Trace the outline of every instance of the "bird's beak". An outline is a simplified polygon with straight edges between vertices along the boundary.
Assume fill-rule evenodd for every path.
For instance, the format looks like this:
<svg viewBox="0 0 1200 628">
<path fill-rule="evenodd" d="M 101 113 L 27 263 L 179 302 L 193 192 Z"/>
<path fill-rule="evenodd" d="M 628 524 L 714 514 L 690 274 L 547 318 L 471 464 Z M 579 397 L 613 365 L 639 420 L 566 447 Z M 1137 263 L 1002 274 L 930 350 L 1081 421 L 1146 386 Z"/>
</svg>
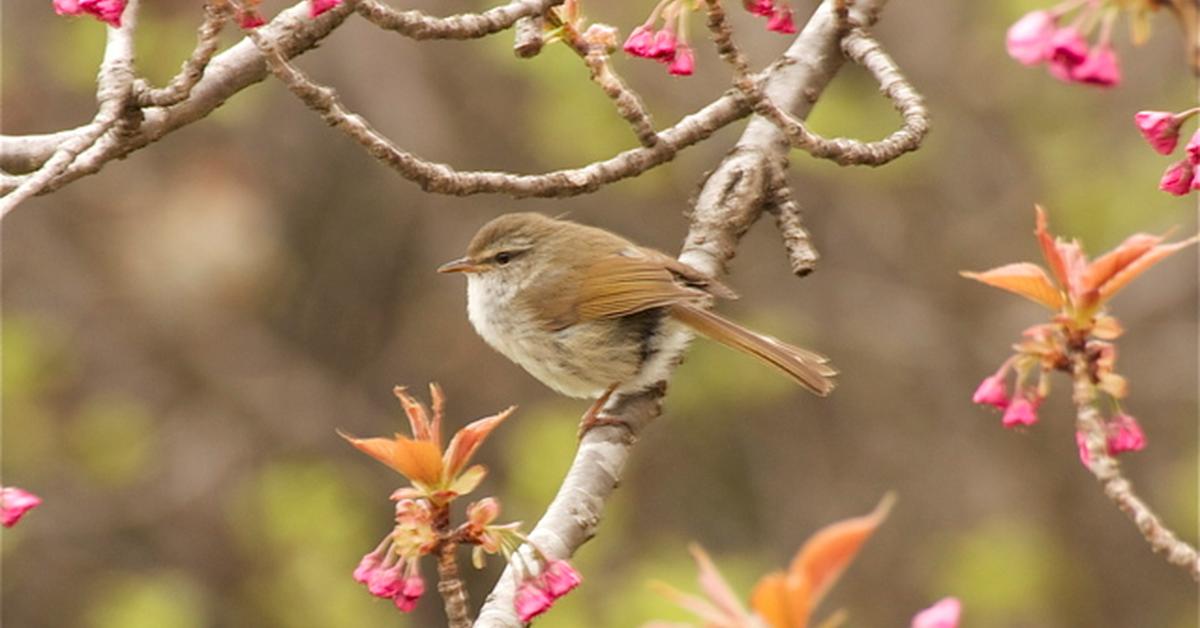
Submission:
<svg viewBox="0 0 1200 628">
<path fill-rule="evenodd" d="M 474 273 L 484 270 L 483 265 L 473 263 L 468 257 L 464 257 L 441 265 L 436 271 L 440 273 Z"/>
</svg>

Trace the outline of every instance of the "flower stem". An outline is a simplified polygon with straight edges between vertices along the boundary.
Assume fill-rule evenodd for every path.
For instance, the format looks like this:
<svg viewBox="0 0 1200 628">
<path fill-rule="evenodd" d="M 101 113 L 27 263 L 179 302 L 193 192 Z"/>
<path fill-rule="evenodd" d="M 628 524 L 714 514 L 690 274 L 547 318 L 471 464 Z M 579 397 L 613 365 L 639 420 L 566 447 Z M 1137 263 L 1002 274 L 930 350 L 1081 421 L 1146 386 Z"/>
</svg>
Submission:
<svg viewBox="0 0 1200 628">
<path fill-rule="evenodd" d="M 1170 530 L 1164 526 L 1160 518 L 1135 493 L 1131 483 L 1122 474 L 1117 460 L 1109 454 L 1103 420 L 1096 406 L 1096 388 L 1091 377 L 1088 359 L 1084 351 L 1072 351 L 1073 399 L 1077 411 L 1076 430 L 1084 436 L 1084 442 L 1089 454 L 1088 468 L 1101 484 L 1107 497 L 1133 521 L 1155 553 L 1165 553 L 1167 562 L 1185 568 L 1194 580 L 1200 582 L 1200 557 L 1195 548 L 1180 539 Z"/>
<path fill-rule="evenodd" d="M 473 625 L 468 610 L 469 603 L 467 591 L 459 575 L 456 553 L 458 543 L 452 537 L 449 527 L 449 506 L 441 505 L 434 513 L 434 528 L 442 539 L 437 549 L 438 559 L 438 591 L 443 599 L 448 628 L 469 628 Z"/>
</svg>

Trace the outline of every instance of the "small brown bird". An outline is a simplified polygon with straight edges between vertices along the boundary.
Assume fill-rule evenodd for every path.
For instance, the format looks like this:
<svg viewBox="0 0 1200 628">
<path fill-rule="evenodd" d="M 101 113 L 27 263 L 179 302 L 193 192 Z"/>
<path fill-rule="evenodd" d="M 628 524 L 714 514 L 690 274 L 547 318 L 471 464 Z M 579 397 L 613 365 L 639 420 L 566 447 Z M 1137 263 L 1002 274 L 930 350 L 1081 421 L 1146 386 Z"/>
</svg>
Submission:
<svg viewBox="0 0 1200 628">
<path fill-rule="evenodd" d="M 599 398 L 580 429 L 607 421 L 595 417 L 610 393 L 640 391 L 664 380 L 695 332 L 753 356 L 777 368 L 814 393 L 825 396 L 833 389 L 835 371 L 823 356 L 754 332 L 709 311 L 715 297 L 736 298 L 732 291 L 701 272 L 659 251 L 639 246 L 606 230 L 532 213 L 516 213 L 499 216 L 482 227 L 469 243 L 466 256 L 439 267 L 438 272 L 468 274 L 468 316 L 474 327 L 487 343 L 555 391 L 576 398 Z"/>
</svg>

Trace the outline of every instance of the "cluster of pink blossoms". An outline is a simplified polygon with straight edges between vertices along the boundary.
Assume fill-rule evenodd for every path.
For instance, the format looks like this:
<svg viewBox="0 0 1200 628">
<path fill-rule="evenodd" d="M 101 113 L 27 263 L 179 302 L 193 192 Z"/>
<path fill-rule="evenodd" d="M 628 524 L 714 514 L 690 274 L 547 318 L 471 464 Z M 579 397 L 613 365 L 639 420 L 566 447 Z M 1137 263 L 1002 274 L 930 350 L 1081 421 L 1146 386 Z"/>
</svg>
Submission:
<svg viewBox="0 0 1200 628">
<path fill-rule="evenodd" d="M 526 569 L 524 577 L 516 592 L 514 606 L 521 621 L 527 623 L 533 618 L 547 611 L 557 600 L 577 587 L 583 581 L 578 572 L 566 561 L 546 558 L 536 551 L 542 568 L 536 575 Z"/>
<path fill-rule="evenodd" d="M 1200 108 L 1177 113 L 1161 111 L 1142 111 L 1135 114 L 1134 120 L 1138 130 L 1156 152 L 1165 155 L 1171 155 L 1178 146 L 1181 127 L 1184 122 L 1200 112 Z M 1167 168 L 1160 180 L 1159 188 L 1173 195 L 1182 196 L 1193 190 L 1200 190 L 1200 130 L 1198 128 L 1186 145 L 1184 157 Z"/>
<path fill-rule="evenodd" d="M 0 523 L 6 528 L 10 528 L 17 524 L 26 513 L 42 503 L 41 498 L 20 488 L 12 487 L 1 487 L 0 492 Z"/>
<path fill-rule="evenodd" d="M 654 60 L 667 65 L 668 73 L 675 76 L 687 76 L 693 74 L 695 67 L 695 55 L 687 41 L 686 20 L 692 8 L 689 0 L 661 0 L 644 23 L 633 30 L 623 45 L 623 50 L 632 56 Z M 773 0 L 743 0 L 744 7 L 751 13 L 768 18 L 767 30 L 783 33 L 796 33 L 791 7 Z M 661 19 L 662 28 L 656 28 Z"/>
<path fill-rule="evenodd" d="M 419 563 L 420 557 L 431 552 L 439 540 L 434 528 L 432 507 L 428 501 L 423 499 L 401 498 L 396 502 L 395 515 L 396 526 L 373 551 L 364 556 L 353 573 L 354 580 L 366 585 L 371 594 L 378 597 L 392 599 L 397 609 L 406 612 L 413 610 L 425 589 L 425 584 L 419 573 Z"/>
<path fill-rule="evenodd" d="M 1115 370 L 1117 351 L 1113 342 L 1124 333 L 1120 323 L 1104 309 L 1107 301 L 1147 269 L 1176 252 L 1197 242 L 1197 237 L 1177 242 L 1166 242 L 1164 236 L 1135 233 L 1111 251 L 1089 260 L 1078 240 L 1068 241 L 1049 233 L 1045 212 L 1038 206 L 1035 234 L 1050 272 L 1030 262 L 1012 263 L 981 272 L 963 272 L 965 277 L 1020 295 L 1045 307 L 1053 313 L 1052 322 L 1032 326 L 1023 332 L 1021 341 L 1014 346 L 1015 351 L 994 374 L 984 379 L 973 394 L 973 402 L 1003 410 L 1002 424 L 1008 428 L 1030 426 L 1038 422 L 1037 408 L 1050 392 L 1049 375 L 1056 370 L 1087 377 L 1098 392 L 1108 396 L 1117 412 L 1104 422 L 1108 454 L 1112 455 L 1144 448 L 1146 439 L 1136 419 L 1120 410 L 1120 401 L 1128 395 L 1128 381 Z M 1085 434 L 1075 435 L 1084 464 L 1090 466 Z M 1011 397 L 1005 383 L 1010 371 L 1016 374 Z"/>
<path fill-rule="evenodd" d="M 1012 25 L 1007 32 L 1006 47 L 1009 55 L 1020 63 L 1030 66 L 1046 64 L 1049 74 L 1062 81 L 1108 87 L 1120 83 L 1121 75 L 1116 55 L 1111 45 L 1112 27 L 1118 12 L 1117 7 L 1107 7 L 1093 0 L 1070 0 L 1054 8 L 1029 12 Z M 1063 16 L 1078 9 L 1078 14 L 1066 26 L 1059 26 Z M 1094 46 L 1089 45 L 1088 38 L 1099 25 L 1100 33 Z"/>
</svg>

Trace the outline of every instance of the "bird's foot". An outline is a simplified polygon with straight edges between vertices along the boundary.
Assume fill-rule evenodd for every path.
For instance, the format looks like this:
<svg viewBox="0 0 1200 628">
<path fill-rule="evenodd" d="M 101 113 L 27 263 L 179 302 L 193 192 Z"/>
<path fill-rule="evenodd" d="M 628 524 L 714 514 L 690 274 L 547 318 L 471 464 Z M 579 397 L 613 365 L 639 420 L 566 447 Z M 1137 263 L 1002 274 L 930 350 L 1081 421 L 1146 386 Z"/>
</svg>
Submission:
<svg viewBox="0 0 1200 628">
<path fill-rule="evenodd" d="M 629 426 L 623 419 L 602 415 L 604 407 L 618 386 L 614 384 L 604 391 L 589 408 L 580 421 L 577 438 L 581 440 L 592 428 L 607 426 Z"/>
</svg>

